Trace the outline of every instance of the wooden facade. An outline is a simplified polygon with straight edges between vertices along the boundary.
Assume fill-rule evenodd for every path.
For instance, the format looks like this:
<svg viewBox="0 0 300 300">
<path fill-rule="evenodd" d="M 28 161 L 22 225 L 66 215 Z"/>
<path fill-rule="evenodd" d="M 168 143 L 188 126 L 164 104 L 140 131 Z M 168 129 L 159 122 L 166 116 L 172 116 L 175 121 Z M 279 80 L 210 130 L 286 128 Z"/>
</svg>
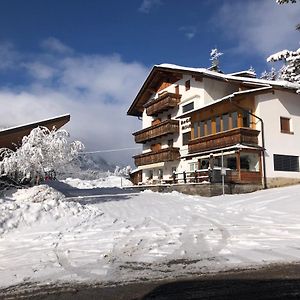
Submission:
<svg viewBox="0 0 300 300">
<path fill-rule="evenodd" d="M 235 145 L 238 144 L 243 144 L 257 146 L 258 144 L 258 136 L 260 132 L 254 129 L 241 127 L 242 128 L 236 128 L 215 134 L 210 135 L 191 140 L 188 144 L 188 149 L 189 153 L 194 153 L 213 150 Z"/>
<path fill-rule="evenodd" d="M 134 133 L 133 134 L 135 138 L 135 142 L 138 143 L 144 143 L 151 140 L 168 134 L 179 133 L 179 122 L 180 121 L 168 119 L 170 120 L 163 121 L 144 129 Z"/>
<path fill-rule="evenodd" d="M 195 132 L 193 129 L 195 123 L 202 121 L 211 121 L 211 133 L 209 134 L 213 134 L 218 133 L 216 123 L 217 118 L 221 118 L 220 131 L 223 131 L 224 126 L 222 117 L 225 113 L 229 115 L 228 119 L 228 123 L 227 125 L 228 129 L 232 129 L 236 127 L 243 127 L 243 111 L 242 111 L 229 101 L 225 101 L 221 103 L 216 103 L 195 112 L 190 115 L 192 126 L 191 139 L 197 138 L 199 136 L 195 136 Z M 244 98 L 240 98 L 239 100 L 235 100 L 235 102 L 246 110 L 250 112 L 255 111 L 254 98 L 252 97 L 248 97 Z M 249 116 L 249 127 L 255 129 L 256 127 L 256 120 L 251 116 Z M 233 113 L 237 113 L 237 122 L 236 126 L 233 125 L 233 121 L 232 116 Z M 207 124 L 205 123 L 205 135 L 207 135 Z M 199 127 L 197 131 L 200 131 Z"/>
<path fill-rule="evenodd" d="M 133 157 L 135 162 L 135 165 L 138 166 L 152 164 L 160 162 L 164 162 L 168 161 L 179 160 L 180 158 L 179 148 L 178 148 L 168 147 L 170 148 L 166 148 L 158 150 L 140 154 Z"/>
<path fill-rule="evenodd" d="M 161 112 L 166 111 L 177 106 L 179 106 L 178 105 L 180 101 L 181 95 L 174 93 L 166 93 L 168 92 L 161 94 L 158 98 L 153 100 L 143 106 L 146 108 L 146 112 L 148 116 L 154 116 Z"/>
</svg>

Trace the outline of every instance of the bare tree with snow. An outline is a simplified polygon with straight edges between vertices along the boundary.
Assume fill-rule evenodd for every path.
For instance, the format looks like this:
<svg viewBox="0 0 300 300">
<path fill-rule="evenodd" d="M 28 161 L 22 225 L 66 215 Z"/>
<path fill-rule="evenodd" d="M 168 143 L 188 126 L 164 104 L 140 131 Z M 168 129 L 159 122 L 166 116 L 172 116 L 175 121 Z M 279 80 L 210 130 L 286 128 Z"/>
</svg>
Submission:
<svg viewBox="0 0 300 300">
<path fill-rule="evenodd" d="M 217 47 L 216 49 L 215 47 L 213 50 L 212 48 L 210 55 L 210 59 L 212 63 L 211 68 L 210 66 L 209 70 L 220 71 L 219 64 L 219 57 L 223 55 L 223 53 L 218 51 Z"/>
<path fill-rule="evenodd" d="M 0 163 L 0 175 L 14 180 L 19 183 L 26 181 L 32 181 L 44 178 L 47 172 L 52 171 L 61 171 L 77 157 L 80 151 L 84 149 L 84 145 L 80 141 L 68 142 L 69 134 L 66 130 L 57 130 L 53 129 L 52 131 L 45 127 L 39 127 L 32 130 L 28 136 L 23 137 L 21 146 L 15 151 L 4 148 L 0 149 L 0 155 L 2 159 Z"/>
</svg>

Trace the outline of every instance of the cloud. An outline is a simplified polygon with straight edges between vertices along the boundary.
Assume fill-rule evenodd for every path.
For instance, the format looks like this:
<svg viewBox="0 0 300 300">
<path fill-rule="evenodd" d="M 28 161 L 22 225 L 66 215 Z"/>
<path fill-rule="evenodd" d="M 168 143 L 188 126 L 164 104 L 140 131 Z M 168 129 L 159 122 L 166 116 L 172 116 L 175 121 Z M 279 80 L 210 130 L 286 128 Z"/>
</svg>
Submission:
<svg viewBox="0 0 300 300">
<path fill-rule="evenodd" d="M 64 44 L 59 40 L 58 39 L 53 37 L 50 37 L 42 41 L 41 46 L 43 48 L 46 50 L 51 51 L 62 54 L 71 53 L 73 52 L 73 49 L 68 46 Z"/>
<path fill-rule="evenodd" d="M 45 64 L 38 61 L 36 61 L 34 62 L 24 63 L 23 65 L 26 70 L 34 77 L 37 79 L 39 79 L 43 80 L 52 78 L 54 76 L 55 70 L 54 68 L 50 66 Z"/>
<path fill-rule="evenodd" d="M 124 62 L 119 55 L 88 55 L 74 52 L 62 56 L 55 56 L 50 53 L 42 53 L 36 56 L 19 54 L 22 58 L 20 62 L 16 67 L 16 72 L 26 72 L 28 84 L 21 86 L 0 87 L 1 126 L 8 127 L 67 113 L 71 113 L 71 121 L 66 127 L 70 132 L 73 139 L 78 139 L 84 142 L 89 151 L 132 147 L 136 147 L 131 134 L 141 128 L 137 118 L 127 116 L 126 112 L 141 85 L 149 70 L 142 64 L 135 62 Z M 112 162 L 125 163 L 132 162 L 131 157 L 134 153 L 128 152 L 116 152 L 106 154 L 105 158 Z"/>
<path fill-rule="evenodd" d="M 155 7 L 162 5 L 162 1 L 160 0 L 143 0 L 141 4 L 141 5 L 138 10 L 143 13 L 149 13 L 152 8 Z"/>
<path fill-rule="evenodd" d="M 3 70 L 13 68 L 15 63 L 18 59 L 18 55 L 14 48 L 13 44 L 9 42 L 3 42 L 1 43 L 0 44 L 0 70 Z"/>
<path fill-rule="evenodd" d="M 286 48 L 294 49 L 299 47 L 299 33 L 295 29 L 295 25 L 299 22 L 300 8 L 300 4 L 279 5 L 274 1 L 267 0 L 253 1 L 232 1 L 226 2 L 220 8 L 214 19 L 215 25 L 224 32 L 226 38 L 236 41 L 237 45 L 235 51 L 239 53 L 254 53 L 265 57 L 273 53 Z"/>
<path fill-rule="evenodd" d="M 179 28 L 179 31 L 183 32 L 186 38 L 190 40 L 190 39 L 194 38 L 197 32 L 197 30 L 196 26 L 183 26 Z"/>
</svg>

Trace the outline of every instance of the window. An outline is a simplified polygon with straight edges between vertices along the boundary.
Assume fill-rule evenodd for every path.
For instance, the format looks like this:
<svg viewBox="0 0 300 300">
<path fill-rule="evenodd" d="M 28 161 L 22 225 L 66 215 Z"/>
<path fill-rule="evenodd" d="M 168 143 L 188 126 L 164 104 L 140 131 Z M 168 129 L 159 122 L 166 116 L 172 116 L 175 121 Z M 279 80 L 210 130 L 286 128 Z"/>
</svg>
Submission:
<svg viewBox="0 0 300 300">
<path fill-rule="evenodd" d="M 229 116 L 228 114 L 224 114 L 222 115 L 223 129 L 221 130 L 225 131 L 229 129 Z"/>
<path fill-rule="evenodd" d="M 159 179 L 163 179 L 163 171 L 164 170 L 160 169 L 158 171 L 158 177 Z"/>
<path fill-rule="evenodd" d="M 215 119 L 216 129 L 216 133 L 220 132 L 221 130 L 221 119 L 218 115 Z"/>
<path fill-rule="evenodd" d="M 286 171 L 299 172 L 299 157 L 297 156 L 284 155 L 274 154 L 274 170 L 277 171 Z"/>
<path fill-rule="evenodd" d="M 190 80 L 187 80 L 185 83 L 185 89 L 186 91 L 190 90 Z"/>
<path fill-rule="evenodd" d="M 200 123 L 196 122 L 195 122 L 193 127 L 194 131 L 194 138 L 195 138 L 199 137 L 198 124 Z"/>
<path fill-rule="evenodd" d="M 168 140 L 168 147 L 173 147 L 173 139 L 169 139 L 171 140 Z"/>
<path fill-rule="evenodd" d="M 151 150 L 151 151 L 155 152 L 161 150 L 161 144 L 159 143 L 155 144 L 153 144 L 150 146 Z"/>
<path fill-rule="evenodd" d="M 281 132 L 284 133 L 291 133 L 290 128 L 290 120 L 289 118 L 281 117 L 280 116 L 280 120 Z"/>
<path fill-rule="evenodd" d="M 193 162 L 189 164 L 190 166 L 190 172 L 193 172 L 198 169 L 198 162 Z"/>
<path fill-rule="evenodd" d="M 206 135 L 208 135 L 212 134 L 212 123 L 210 119 L 206 121 Z"/>
<path fill-rule="evenodd" d="M 192 102 L 187 104 L 183 106 L 182 107 L 183 114 L 184 113 L 194 109 L 194 102 Z"/>
<path fill-rule="evenodd" d="M 201 137 L 205 136 L 205 126 L 204 128 L 205 122 L 204 121 L 200 121 L 199 123 L 200 131 L 200 135 Z"/>
<path fill-rule="evenodd" d="M 183 145 L 187 145 L 191 138 L 191 133 L 189 132 L 184 133 L 182 135 Z"/>
<path fill-rule="evenodd" d="M 237 112 L 232 112 L 231 114 L 232 124 L 232 128 L 237 128 L 238 126 L 238 116 Z"/>
<path fill-rule="evenodd" d="M 243 122 L 243 127 L 250 127 L 250 116 L 248 112 L 243 111 L 243 120 L 242 118 Z"/>
<path fill-rule="evenodd" d="M 236 159 L 236 157 L 230 156 L 232 157 L 228 157 L 225 161 L 225 166 L 227 163 L 227 167 L 231 169 L 236 170 L 237 166 Z"/>
</svg>

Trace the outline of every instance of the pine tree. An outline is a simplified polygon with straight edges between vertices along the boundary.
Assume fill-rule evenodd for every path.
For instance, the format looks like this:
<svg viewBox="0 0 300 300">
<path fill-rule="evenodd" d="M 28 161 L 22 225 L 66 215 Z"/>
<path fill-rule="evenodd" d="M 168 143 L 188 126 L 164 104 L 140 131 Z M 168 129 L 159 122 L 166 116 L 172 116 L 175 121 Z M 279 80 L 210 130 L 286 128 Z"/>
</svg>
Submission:
<svg viewBox="0 0 300 300">
<path fill-rule="evenodd" d="M 300 48 L 294 51 L 288 50 L 283 50 L 274 54 L 273 54 L 267 58 L 267 62 L 283 61 L 285 65 L 281 68 L 279 78 L 287 81 L 295 83 L 300 84 Z M 298 1 L 296 0 L 276 0 L 277 4 L 295 3 Z M 297 93 L 300 93 L 300 89 L 298 89 Z M 298 24 L 297 27 L 300 27 Z"/>
</svg>

